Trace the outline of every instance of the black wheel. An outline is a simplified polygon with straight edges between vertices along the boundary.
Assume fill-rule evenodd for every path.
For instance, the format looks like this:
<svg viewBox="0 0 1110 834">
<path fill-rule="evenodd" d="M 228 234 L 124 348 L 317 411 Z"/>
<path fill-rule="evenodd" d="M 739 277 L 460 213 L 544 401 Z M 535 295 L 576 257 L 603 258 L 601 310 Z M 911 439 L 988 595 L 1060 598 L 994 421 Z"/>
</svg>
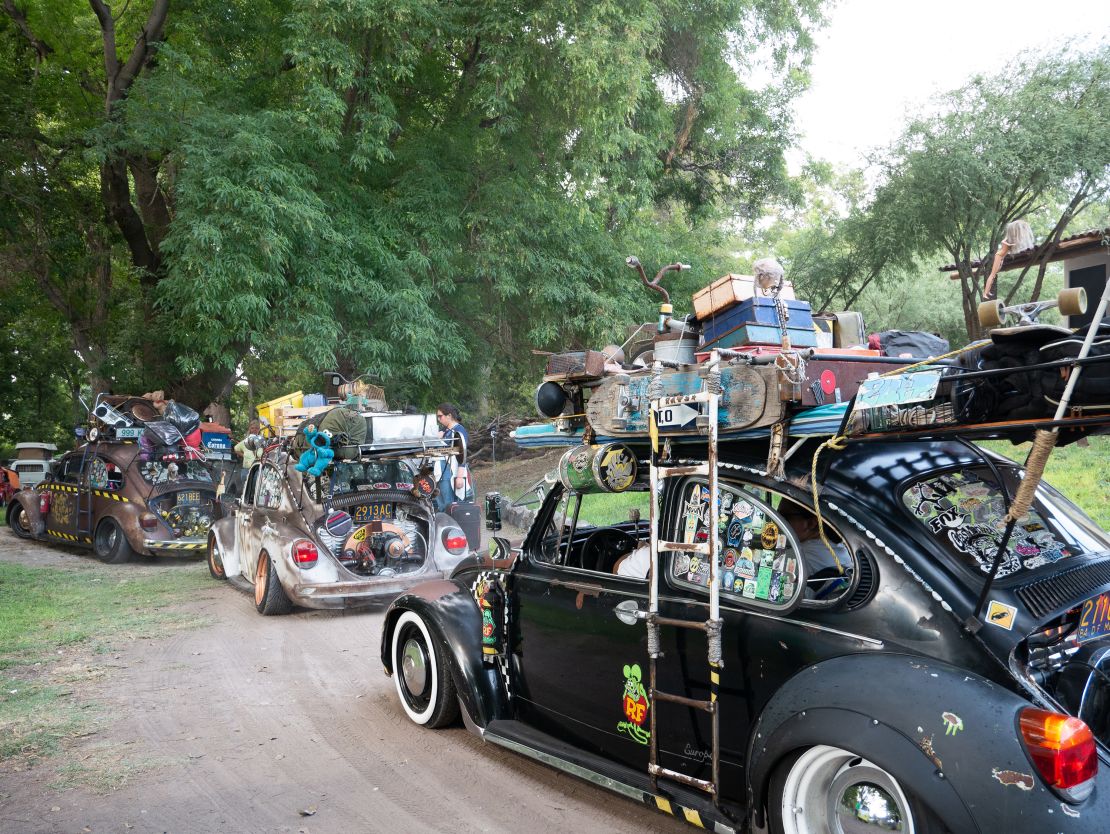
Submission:
<svg viewBox="0 0 1110 834">
<path fill-rule="evenodd" d="M 9 525 L 16 536 L 23 539 L 27 539 L 31 538 L 31 530 L 29 521 L 25 510 L 21 504 L 16 502 L 9 506 L 7 517 Z"/>
<path fill-rule="evenodd" d="M 422 616 L 412 611 L 404 611 L 394 627 L 392 646 L 394 681 L 403 709 L 414 723 L 431 728 L 444 727 L 456 720 L 459 708 L 456 690 L 445 653 Z"/>
<path fill-rule="evenodd" d="M 118 564 L 127 562 L 135 555 L 131 546 L 118 523 L 113 518 L 105 518 L 98 526 L 93 538 L 93 546 L 96 557 L 105 563 Z"/>
<path fill-rule="evenodd" d="M 817 745 L 791 755 L 778 764 L 772 776 L 767 804 L 771 834 L 851 834 L 868 831 L 896 831 L 905 834 L 943 834 L 947 830 L 916 796 L 901 786 L 893 776 L 881 768 L 852 752 L 828 745 Z"/>
<path fill-rule="evenodd" d="M 293 608 L 292 603 L 286 594 L 274 569 L 271 558 L 264 550 L 259 556 L 255 574 L 255 599 L 256 609 L 265 616 L 288 614 Z"/>
<path fill-rule="evenodd" d="M 207 554 L 207 563 L 210 574 L 214 579 L 226 581 L 227 577 L 218 543 L 214 534 L 210 534 L 208 541 Z"/>
</svg>

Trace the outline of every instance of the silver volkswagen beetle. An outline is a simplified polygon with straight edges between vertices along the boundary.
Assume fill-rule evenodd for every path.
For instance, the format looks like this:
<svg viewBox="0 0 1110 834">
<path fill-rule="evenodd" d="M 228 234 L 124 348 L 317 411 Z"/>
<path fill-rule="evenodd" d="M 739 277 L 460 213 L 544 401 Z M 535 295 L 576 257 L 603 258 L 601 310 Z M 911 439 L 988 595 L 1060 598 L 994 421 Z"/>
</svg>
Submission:
<svg viewBox="0 0 1110 834">
<path fill-rule="evenodd" d="M 257 610 L 264 615 L 285 614 L 296 605 L 314 608 L 343 608 L 386 601 L 416 583 L 447 574 L 472 550 L 463 531 L 449 515 L 437 511 L 433 501 L 436 487 L 433 471 L 435 461 L 457 452 L 438 437 L 349 447 L 318 476 L 296 470 L 298 459 L 282 446 L 273 447 L 250 469 L 239 496 L 222 496 L 226 514 L 213 525 L 208 540 L 208 564 L 211 575 L 253 593 Z"/>
</svg>

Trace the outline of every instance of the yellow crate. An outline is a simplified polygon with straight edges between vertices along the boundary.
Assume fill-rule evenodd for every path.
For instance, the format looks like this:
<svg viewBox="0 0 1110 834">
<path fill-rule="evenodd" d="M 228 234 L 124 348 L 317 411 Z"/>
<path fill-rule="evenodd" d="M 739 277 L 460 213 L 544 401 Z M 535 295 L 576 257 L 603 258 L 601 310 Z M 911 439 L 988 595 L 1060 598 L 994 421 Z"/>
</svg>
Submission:
<svg viewBox="0 0 1110 834">
<path fill-rule="evenodd" d="M 303 406 L 303 391 L 298 391 L 258 405 L 256 409 L 258 416 L 267 420 L 272 424 L 276 424 L 277 416 L 275 412 L 279 408 L 290 407 L 299 408 Z"/>
</svg>

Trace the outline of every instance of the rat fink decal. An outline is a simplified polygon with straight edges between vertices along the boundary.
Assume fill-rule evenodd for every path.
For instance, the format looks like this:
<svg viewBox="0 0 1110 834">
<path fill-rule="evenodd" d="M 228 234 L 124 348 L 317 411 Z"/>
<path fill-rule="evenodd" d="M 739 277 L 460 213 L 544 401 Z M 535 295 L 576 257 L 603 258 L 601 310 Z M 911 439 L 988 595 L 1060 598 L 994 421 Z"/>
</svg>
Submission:
<svg viewBox="0 0 1110 834">
<path fill-rule="evenodd" d="M 632 664 L 623 666 L 623 672 L 625 679 L 625 685 L 622 695 L 623 711 L 627 720 L 619 722 L 617 726 L 618 732 L 624 733 L 640 744 L 647 745 L 650 739 L 650 731 L 643 727 L 649 708 L 646 691 L 642 684 L 642 673 L 639 664 Z"/>
</svg>

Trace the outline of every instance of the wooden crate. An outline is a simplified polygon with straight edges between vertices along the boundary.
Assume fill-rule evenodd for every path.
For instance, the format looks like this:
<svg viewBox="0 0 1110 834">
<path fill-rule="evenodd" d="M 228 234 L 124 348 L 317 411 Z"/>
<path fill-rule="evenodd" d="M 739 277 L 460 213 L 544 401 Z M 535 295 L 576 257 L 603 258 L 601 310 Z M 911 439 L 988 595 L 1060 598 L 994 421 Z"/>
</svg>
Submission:
<svg viewBox="0 0 1110 834">
<path fill-rule="evenodd" d="M 334 404 L 314 407 L 297 407 L 287 406 L 274 409 L 274 419 L 272 425 L 279 436 L 293 436 L 302 422 L 306 419 L 326 412 L 334 408 Z"/>
</svg>

